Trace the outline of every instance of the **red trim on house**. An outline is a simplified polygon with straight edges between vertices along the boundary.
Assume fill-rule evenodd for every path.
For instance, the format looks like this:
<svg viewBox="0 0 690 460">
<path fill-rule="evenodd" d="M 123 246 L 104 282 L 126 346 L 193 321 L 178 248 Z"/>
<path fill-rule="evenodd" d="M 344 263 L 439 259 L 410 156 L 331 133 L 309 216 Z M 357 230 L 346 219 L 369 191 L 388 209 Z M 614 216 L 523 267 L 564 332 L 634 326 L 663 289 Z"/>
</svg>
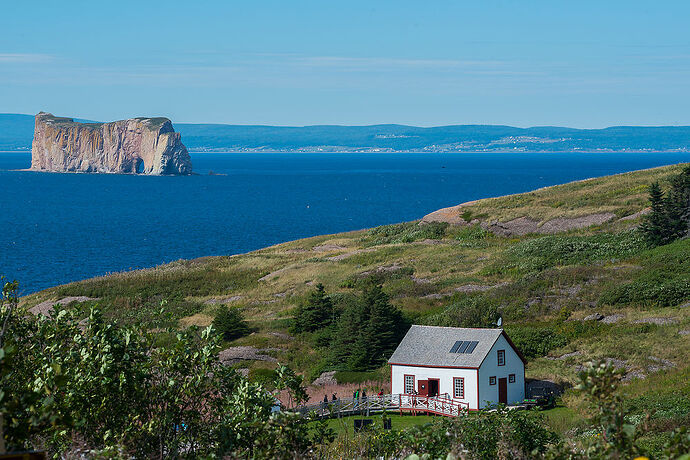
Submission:
<svg viewBox="0 0 690 460">
<path fill-rule="evenodd" d="M 453 398 L 456 399 L 465 399 L 465 378 L 463 377 L 453 377 L 453 390 L 452 388 L 453 394 Z M 462 395 L 458 397 L 458 396 L 455 395 L 455 381 L 458 380 L 462 380 Z"/>
<path fill-rule="evenodd" d="M 407 366 L 412 367 L 435 368 L 458 369 L 478 369 L 477 367 L 473 367 L 453 366 L 449 366 L 427 365 L 415 364 L 395 363 L 389 363 L 392 367 L 392 365 Z"/>
</svg>

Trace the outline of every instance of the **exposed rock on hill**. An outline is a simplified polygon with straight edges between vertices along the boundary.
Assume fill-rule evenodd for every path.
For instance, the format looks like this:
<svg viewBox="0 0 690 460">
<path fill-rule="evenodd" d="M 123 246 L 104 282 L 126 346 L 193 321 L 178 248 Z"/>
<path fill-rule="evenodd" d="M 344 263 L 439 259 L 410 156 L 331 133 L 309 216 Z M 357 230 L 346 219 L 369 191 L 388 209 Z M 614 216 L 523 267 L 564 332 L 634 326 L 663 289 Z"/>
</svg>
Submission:
<svg viewBox="0 0 690 460">
<path fill-rule="evenodd" d="M 35 126 L 32 147 L 32 160 L 31 169 L 41 171 L 74 172 L 125 173 L 161 175 L 183 175 L 192 173 L 192 164 L 188 151 L 181 141 L 181 135 L 174 131 L 171 121 L 166 118 L 138 118 L 106 123 L 78 123 L 69 118 L 61 118 L 41 111 L 35 118 Z"/>
<path fill-rule="evenodd" d="M 74 302 L 81 303 L 94 300 L 98 300 L 98 298 L 94 298 L 85 296 L 68 296 L 70 297 L 65 297 L 59 300 L 50 300 L 44 301 L 27 310 L 31 313 L 35 315 L 39 315 L 39 314 L 47 316 L 54 310 L 54 305 L 62 305 L 60 306 L 68 305 Z"/>
<path fill-rule="evenodd" d="M 477 202 L 473 201 L 435 211 L 423 217 L 420 223 L 424 224 L 434 222 L 444 222 L 454 225 L 462 226 L 470 224 L 478 224 L 484 229 L 501 236 L 519 236 L 532 233 L 543 234 L 550 234 L 602 224 L 614 220 L 616 215 L 610 212 L 597 213 L 575 217 L 559 217 L 543 222 L 527 217 L 519 217 L 506 222 L 492 221 L 488 222 L 475 219 L 468 223 L 463 217 L 464 208 Z M 632 216 L 637 217 L 645 213 L 641 213 Z M 629 215 L 628 220 L 633 220 Z"/>
</svg>

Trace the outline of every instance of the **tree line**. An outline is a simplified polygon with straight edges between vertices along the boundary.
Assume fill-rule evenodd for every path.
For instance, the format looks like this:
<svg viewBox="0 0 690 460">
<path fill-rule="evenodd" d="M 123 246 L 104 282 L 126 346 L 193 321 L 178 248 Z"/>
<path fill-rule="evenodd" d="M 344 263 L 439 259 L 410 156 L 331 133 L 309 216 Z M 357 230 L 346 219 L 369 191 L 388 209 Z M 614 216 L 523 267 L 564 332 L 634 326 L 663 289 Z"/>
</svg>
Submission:
<svg viewBox="0 0 690 460">
<path fill-rule="evenodd" d="M 306 300 L 297 306 L 292 329 L 298 333 L 310 333 L 316 346 L 327 351 L 326 364 L 334 369 L 360 371 L 374 369 L 385 363 L 405 335 L 410 326 L 410 321 L 405 317 L 400 309 L 392 305 L 389 298 L 380 285 L 375 283 L 366 283 L 357 296 L 348 296 L 336 304 L 333 299 L 325 290 L 324 286 L 320 284 L 311 292 Z"/>
</svg>

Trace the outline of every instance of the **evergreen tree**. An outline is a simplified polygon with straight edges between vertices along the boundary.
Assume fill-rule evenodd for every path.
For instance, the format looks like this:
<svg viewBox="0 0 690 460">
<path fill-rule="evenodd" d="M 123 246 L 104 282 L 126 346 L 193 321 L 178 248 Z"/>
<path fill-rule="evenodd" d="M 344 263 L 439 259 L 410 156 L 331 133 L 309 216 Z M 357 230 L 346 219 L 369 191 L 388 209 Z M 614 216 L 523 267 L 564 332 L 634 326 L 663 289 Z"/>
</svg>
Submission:
<svg viewBox="0 0 690 460">
<path fill-rule="evenodd" d="M 229 309 L 227 305 L 221 305 L 213 322 L 213 327 L 222 335 L 224 340 L 231 341 L 250 333 L 250 329 L 247 323 L 245 322 L 241 313 L 238 308 Z"/>
<path fill-rule="evenodd" d="M 648 242 L 655 246 L 665 244 L 667 238 L 669 226 L 664 195 L 658 182 L 655 182 L 650 185 L 649 192 L 649 198 L 651 207 L 651 211 L 644 218 L 641 228 Z"/>
<path fill-rule="evenodd" d="M 671 187 L 664 202 L 668 219 L 668 242 L 684 237 L 688 234 L 688 226 L 690 219 L 690 167 L 686 167 L 680 175 L 674 176 L 671 180 Z"/>
<path fill-rule="evenodd" d="M 347 307 L 343 312 L 338 323 L 332 347 L 332 360 L 335 365 L 351 370 L 365 370 L 377 367 L 387 359 L 397 346 L 409 327 L 401 311 L 397 308 L 390 304 L 388 296 L 384 293 L 380 285 L 370 285 L 365 288 L 357 302 Z"/>
<path fill-rule="evenodd" d="M 641 228 L 649 243 L 656 246 L 670 243 L 675 240 L 687 236 L 690 229 L 690 165 L 678 175 L 670 179 L 671 186 L 665 197 L 658 183 L 651 184 L 649 192 L 651 207 L 651 212 L 644 218 Z"/>
<path fill-rule="evenodd" d="M 312 332 L 321 329 L 330 325 L 333 319 L 333 305 L 322 284 L 318 284 L 305 303 L 298 306 L 294 321 L 293 328 L 295 332 Z"/>
<path fill-rule="evenodd" d="M 397 308 L 390 304 L 388 296 L 383 291 L 381 285 L 374 285 L 365 289 L 362 300 L 370 312 L 368 323 L 363 335 L 368 348 L 369 367 L 375 367 L 386 361 L 395 349 L 406 332 L 408 328 L 401 311 Z"/>
<path fill-rule="evenodd" d="M 337 323 L 333 341 L 331 348 L 331 360 L 336 366 L 352 370 L 360 370 L 366 368 L 368 361 L 366 357 L 366 348 L 362 336 L 363 329 L 366 325 L 368 316 L 363 304 L 357 298 L 357 301 L 347 306 L 343 311 Z"/>
</svg>

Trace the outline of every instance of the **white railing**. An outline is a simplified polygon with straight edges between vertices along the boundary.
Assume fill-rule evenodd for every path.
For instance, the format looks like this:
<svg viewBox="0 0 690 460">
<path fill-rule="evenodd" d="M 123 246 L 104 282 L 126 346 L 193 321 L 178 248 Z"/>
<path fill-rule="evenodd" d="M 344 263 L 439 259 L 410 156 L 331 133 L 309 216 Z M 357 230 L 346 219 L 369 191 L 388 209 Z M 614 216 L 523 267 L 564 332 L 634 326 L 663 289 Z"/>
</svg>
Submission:
<svg viewBox="0 0 690 460">
<path fill-rule="evenodd" d="M 320 416 L 339 416 L 357 414 L 368 414 L 372 412 L 389 411 L 402 411 L 418 413 L 428 413 L 454 417 L 461 415 L 465 411 L 469 409 L 469 403 L 454 400 L 447 394 L 429 397 L 419 395 L 397 394 L 387 394 L 356 398 L 345 398 L 298 407 L 296 411 L 304 415 L 313 412 Z"/>
</svg>

